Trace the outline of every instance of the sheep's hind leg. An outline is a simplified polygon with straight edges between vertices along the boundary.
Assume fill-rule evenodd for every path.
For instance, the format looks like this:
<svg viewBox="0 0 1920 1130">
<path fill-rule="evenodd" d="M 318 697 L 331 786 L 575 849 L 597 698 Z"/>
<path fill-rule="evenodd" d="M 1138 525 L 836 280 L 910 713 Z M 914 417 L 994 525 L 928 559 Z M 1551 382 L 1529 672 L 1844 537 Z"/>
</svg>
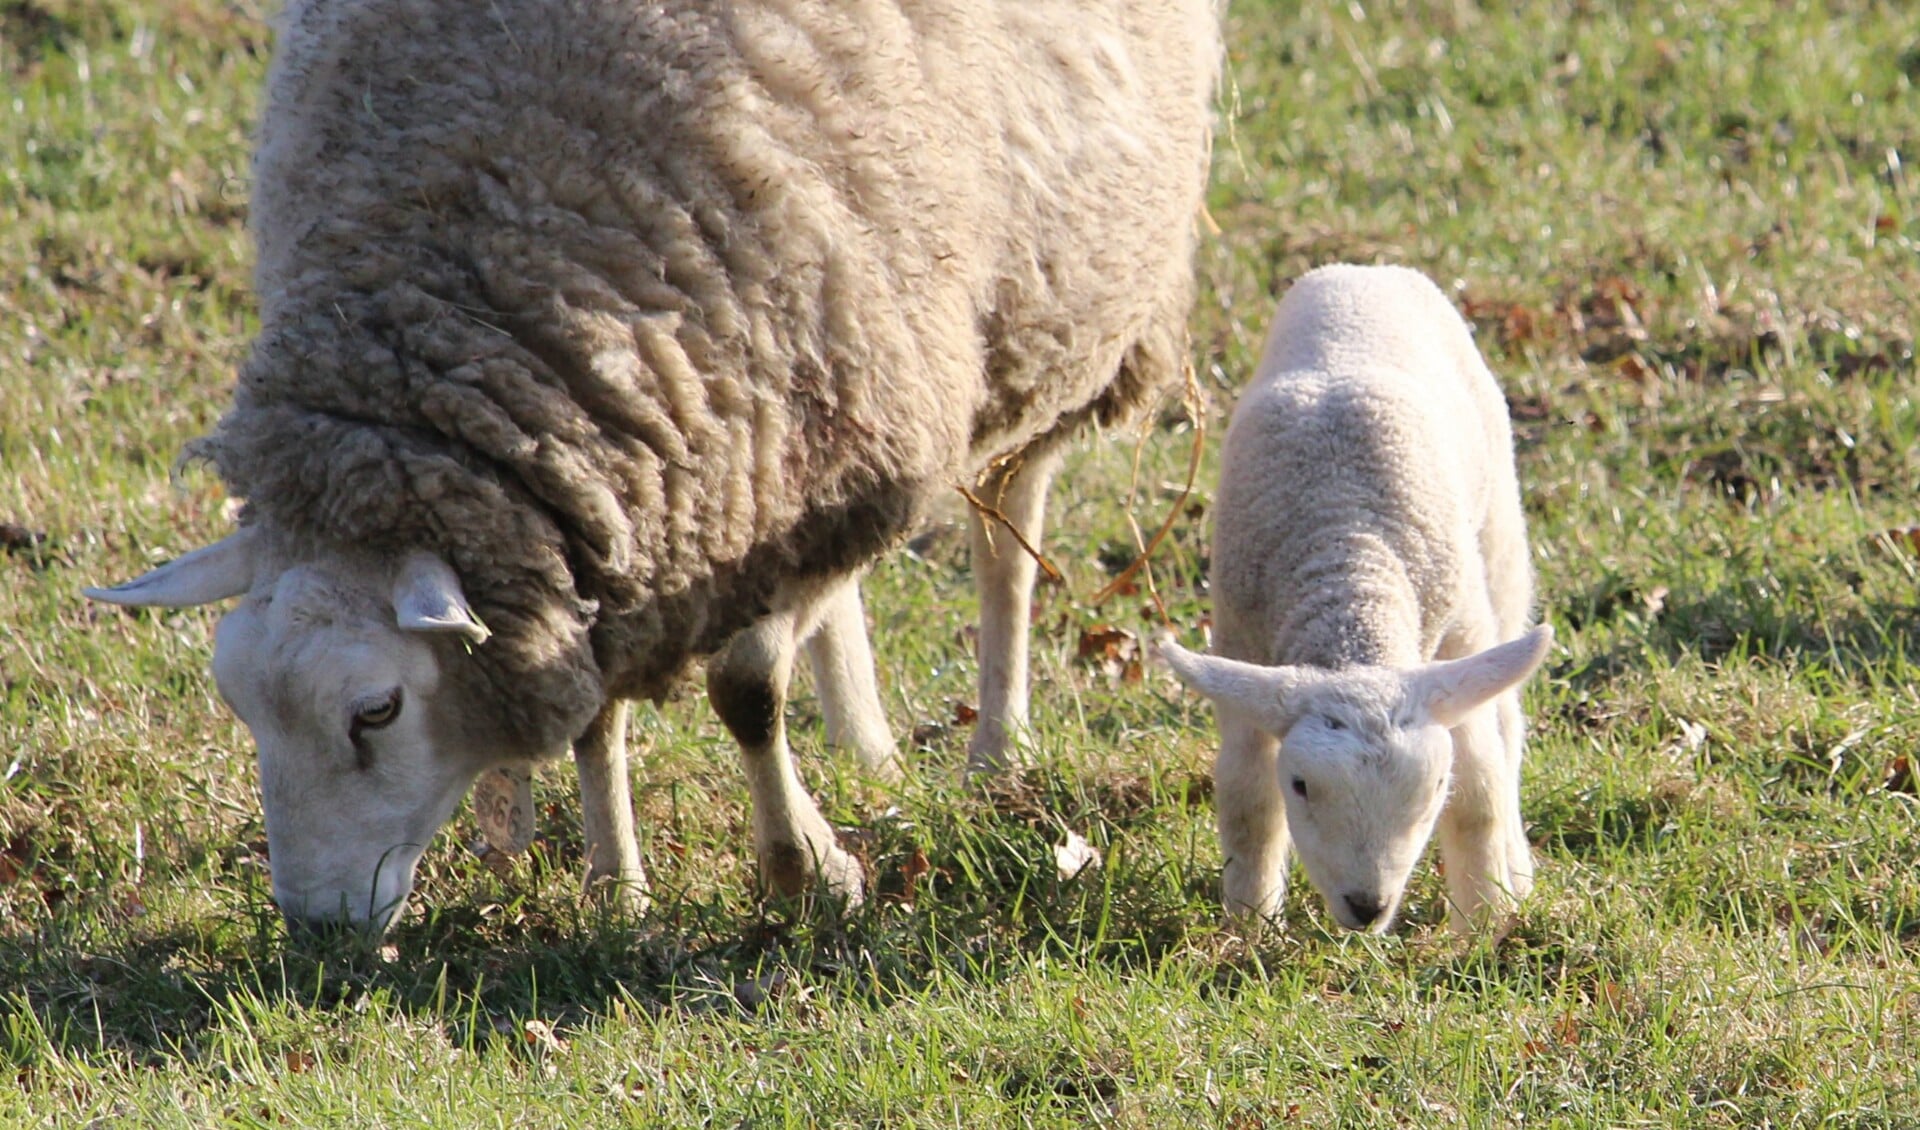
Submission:
<svg viewBox="0 0 1920 1130">
<path fill-rule="evenodd" d="M 852 905 L 862 898 L 862 873 L 858 861 L 838 848 L 834 833 L 800 782 L 785 737 L 784 710 L 796 641 L 797 619 L 792 609 L 772 614 L 734 636 L 722 654 L 710 662 L 707 675 L 710 702 L 743 749 L 743 763 L 751 799 L 753 832 L 763 885 L 789 896 L 803 894 L 817 882 Z"/>
<path fill-rule="evenodd" d="M 628 770 L 626 738 L 629 703 L 611 699 L 574 746 L 574 756 L 581 796 L 583 829 L 587 860 L 585 886 L 590 893 L 605 892 L 638 913 L 647 907 L 646 878 L 636 842 Z"/>
<path fill-rule="evenodd" d="M 1456 758 L 1452 787 L 1438 824 L 1438 835 L 1449 891 L 1449 926 L 1463 935 L 1490 924 L 1499 915 L 1514 908 L 1531 886 L 1531 858 L 1524 872 L 1514 867 L 1519 852 L 1526 852 L 1524 828 L 1519 822 L 1518 778 L 1503 744 L 1496 709 L 1491 704 L 1476 710 L 1452 731 Z"/>
<path fill-rule="evenodd" d="M 1287 876 L 1288 848 L 1286 812 L 1277 777 L 1278 741 L 1248 722 L 1223 709 L 1219 714 L 1221 745 L 1215 768 L 1215 791 L 1219 833 L 1224 863 L 1222 882 L 1224 907 L 1230 920 L 1256 931 L 1281 914 Z"/>
<path fill-rule="evenodd" d="M 1011 533 L 977 509 L 971 513 L 971 558 L 980 605 L 978 651 L 980 675 L 978 721 L 969 748 L 968 774 L 997 772 L 1026 757 L 1029 710 L 1029 639 L 1032 593 L 1038 563 Z M 1000 512 L 1029 545 L 1038 545 L 1043 520 L 1046 494 L 1060 457 L 1057 450 L 1030 451 L 990 475 L 982 485 L 981 499 Z"/>
<path fill-rule="evenodd" d="M 858 580 L 856 575 L 840 583 L 815 605 L 819 618 L 805 644 L 829 744 L 839 749 L 852 751 L 868 774 L 891 783 L 903 777 L 901 760 L 880 699 Z"/>
</svg>

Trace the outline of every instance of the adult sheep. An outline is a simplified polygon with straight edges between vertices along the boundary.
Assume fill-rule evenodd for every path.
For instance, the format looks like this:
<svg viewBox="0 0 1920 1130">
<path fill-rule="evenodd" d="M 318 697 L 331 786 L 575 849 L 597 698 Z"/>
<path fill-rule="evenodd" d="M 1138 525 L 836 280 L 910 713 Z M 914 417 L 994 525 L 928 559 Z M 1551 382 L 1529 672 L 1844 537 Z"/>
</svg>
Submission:
<svg viewBox="0 0 1920 1130">
<path fill-rule="evenodd" d="M 292 922 L 347 919 L 380 930 L 404 902 L 422 849 L 481 771 L 575 752 L 587 777 L 623 767 L 626 702 L 660 695 L 701 655 L 714 708 L 743 748 L 762 881 L 790 893 L 818 882 L 857 898 L 862 876 L 796 778 L 781 712 L 796 640 L 844 615 L 857 572 L 919 523 L 933 498 L 975 480 L 1031 528 L 1059 440 L 1084 422 L 1124 416 L 1178 368 L 1218 51 L 1214 0 L 677 0 L 295 0 L 284 14 L 259 135 L 252 206 L 262 323 L 229 413 L 196 447 L 246 505 L 238 532 L 129 583 L 91 595 L 129 605 L 182 606 L 243 597 L 218 626 L 213 674 L 257 743 L 276 901 Z M 1018 722 L 1029 566 L 1009 550 L 980 563 L 997 716 Z M 588 808 L 589 845 L 618 844 L 606 821 Z M 592 863 L 637 884 L 638 858 Z"/>
<path fill-rule="evenodd" d="M 1464 933 L 1529 893 L 1534 869 L 1518 802 L 1524 726 L 1517 687 L 1545 657 L 1552 631 L 1528 626 L 1532 611 L 1532 575 L 1505 400 L 1456 310 L 1427 277 L 1405 268 L 1340 266 L 1315 269 L 1297 281 L 1279 306 L 1258 371 L 1240 397 L 1224 441 L 1211 574 L 1215 655 L 1200 657 L 1165 641 L 1157 649 L 1182 680 L 1214 699 L 1221 736 L 1216 775 L 1225 903 L 1231 914 L 1257 922 L 1278 913 L 1284 891 L 1289 835 L 1334 918 L 1348 929 L 1385 930 L 1437 822 L 1450 897 L 1449 924 Z"/>
</svg>

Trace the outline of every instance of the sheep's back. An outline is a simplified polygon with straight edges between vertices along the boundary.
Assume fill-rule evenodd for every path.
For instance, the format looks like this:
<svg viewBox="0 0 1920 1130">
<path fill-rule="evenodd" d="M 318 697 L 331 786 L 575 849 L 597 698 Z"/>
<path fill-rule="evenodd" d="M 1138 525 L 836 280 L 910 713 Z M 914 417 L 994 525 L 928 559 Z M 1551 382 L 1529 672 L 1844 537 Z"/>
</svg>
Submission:
<svg viewBox="0 0 1920 1130">
<path fill-rule="evenodd" d="M 913 524 L 928 495 L 1036 436 L 1143 395 L 1170 374 L 1187 292 L 1192 219 L 1203 181 L 1214 30 L 1207 0 L 1128 4 L 590 2 L 586 0 L 311 0 L 286 12 L 258 149 L 254 210 L 263 323 L 234 408 L 205 449 L 254 513 L 305 537 L 442 548 L 496 618 L 552 596 L 597 604 L 600 660 L 652 657 L 613 682 L 648 689 L 755 615 L 781 577 L 841 571 L 870 557 Z M 490 507 L 520 515 L 473 528 Z"/>
</svg>

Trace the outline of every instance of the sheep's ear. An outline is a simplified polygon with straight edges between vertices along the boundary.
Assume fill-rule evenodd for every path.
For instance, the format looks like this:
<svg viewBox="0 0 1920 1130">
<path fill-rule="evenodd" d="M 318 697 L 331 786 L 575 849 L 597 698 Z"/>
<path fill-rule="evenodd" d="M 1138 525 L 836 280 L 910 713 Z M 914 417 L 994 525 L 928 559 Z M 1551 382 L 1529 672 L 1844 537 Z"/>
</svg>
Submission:
<svg viewBox="0 0 1920 1130">
<path fill-rule="evenodd" d="M 1409 698 L 1423 706 L 1432 721 L 1452 728 L 1474 709 L 1525 680 L 1543 662 L 1553 639 L 1552 627 L 1542 624 L 1519 638 L 1464 658 L 1432 664 L 1409 675 Z"/>
<path fill-rule="evenodd" d="M 398 626 L 403 630 L 429 632 L 452 632 L 460 635 L 472 645 L 482 644 L 492 634 L 472 610 L 465 597 L 461 583 L 451 567 L 441 557 L 422 551 L 413 551 L 404 559 L 393 587 L 392 600 Z"/>
<path fill-rule="evenodd" d="M 1259 726 L 1277 735 L 1285 731 L 1290 715 L 1286 705 L 1303 687 L 1308 678 L 1296 668 L 1283 666 L 1265 666 L 1216 656 L 1196 654 L 1181 647 L 1166 637 L 1154 644 L 1153 652 L 1183 683 L 1221 705 L 1237 710 L 1255 720 Z"/>
<path fill-rule="evenodd" d="M 191 552 L 130 581 L 110 588 L 88 587 L 83 594 L 92 599 L 125 606 L 181 608 L 202 605 L 243 594 L 251 588 L 256 556 L 256 527 L 244 527 L 220 541 Z"/>
</svg>

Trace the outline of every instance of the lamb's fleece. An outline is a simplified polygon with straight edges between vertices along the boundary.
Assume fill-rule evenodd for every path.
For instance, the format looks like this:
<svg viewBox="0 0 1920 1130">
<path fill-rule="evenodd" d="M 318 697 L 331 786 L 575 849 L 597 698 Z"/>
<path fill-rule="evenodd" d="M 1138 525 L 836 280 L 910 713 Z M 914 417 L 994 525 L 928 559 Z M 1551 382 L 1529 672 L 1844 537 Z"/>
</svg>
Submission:
<svg viewBox="0 0 1920 1130">
<path fill-rule="evenodd" d="M 684 666 L 757 616 L 780 582 L 849 572 L 914 526 L 928 503 L 996 458 L 1084 421 L 1123 416 L 1173 376 L 1181 355 L 1218 49 L 1213 0 L 344 0 L 296 0 L 287 8 L 260 136 L 253 207 L 263 324 L 231 411 L 199 446 L 288 562 L 326 546 L 440 552 L 495 638 L 473 658 L 500 693 L 478 695 L 528 747 L 559 752 L 607 697 L 659 696 Z"/>
<path fill-rule="evenodd" d="M 1216 654 L 1262 663 L 1405 668 L 1511 639 L 1526 629 L 1531 614 L 1532 582 L 1506 402 L 1457 311 L 1426 275 L 1402 267 L 1332 265 L 1297 279 L 1275 317 L 1257 379 L 1242 393 L 1225 439 L 1226 462 L 1215 507 L 1219 519 L 1212 573 Z M 1449 632 L 1473 637 L 1443 641 Z"/>
</svg>

